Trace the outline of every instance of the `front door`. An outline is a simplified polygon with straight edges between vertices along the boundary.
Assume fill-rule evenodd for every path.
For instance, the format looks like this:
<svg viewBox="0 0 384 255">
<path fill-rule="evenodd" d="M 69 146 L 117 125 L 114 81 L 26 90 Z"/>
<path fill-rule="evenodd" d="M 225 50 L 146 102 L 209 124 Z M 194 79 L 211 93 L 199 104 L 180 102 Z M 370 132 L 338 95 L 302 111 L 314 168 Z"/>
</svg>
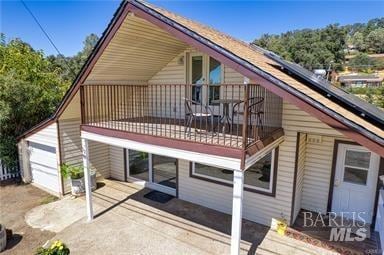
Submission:
<svg viewBox="0 0 384 255">
<path fill-rule="evenodd" d="M 372 223 L 372 219 L 376 189 L 378 178 L 379 160 L 379 156 L 361 146 L 348 144 L 339 143 L 337 150 L 337 156 L 332 203 L 332 211 L 339 215 L 343 214 L 346 218 L 359 220 L 358 215 L 365 220 L 365 223 Z"/>
</svg>

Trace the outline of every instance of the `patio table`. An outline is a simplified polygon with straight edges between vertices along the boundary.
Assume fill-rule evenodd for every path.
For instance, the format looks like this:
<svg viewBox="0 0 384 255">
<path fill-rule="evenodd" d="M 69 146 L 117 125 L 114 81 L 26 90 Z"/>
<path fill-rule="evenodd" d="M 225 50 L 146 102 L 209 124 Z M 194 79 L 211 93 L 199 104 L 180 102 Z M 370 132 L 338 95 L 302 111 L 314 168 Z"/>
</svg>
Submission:
<svg viewBox="0 0 384 255">
<path fill-rule="evenodd" d="M 227 124 L 230 128 L 231 123 L 232 125 L 232 120 L 230 116 L 229 106 L 234 104 L 242 102 L 241 100 L 231 99 L 216 99 L 218 100 L 213 100 L 212 99 L 211 104 L 222 104 L 223 106 L 223 113 L 218 122 L 223 124 L 223 133 L 225 133 Z"/>
</svg>

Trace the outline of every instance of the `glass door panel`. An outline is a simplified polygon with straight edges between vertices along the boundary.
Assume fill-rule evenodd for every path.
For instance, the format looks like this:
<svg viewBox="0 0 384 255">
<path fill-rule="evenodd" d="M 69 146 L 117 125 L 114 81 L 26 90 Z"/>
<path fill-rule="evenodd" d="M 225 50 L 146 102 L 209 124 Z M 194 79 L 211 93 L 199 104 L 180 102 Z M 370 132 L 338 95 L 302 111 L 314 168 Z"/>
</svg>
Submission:
<svg viewBox="0 0 384 255">
<path fill-rule="evenodd" d="M 209 77 L 209 104 L 211 104 L 212 100 L 216 100 L 220 99 L 220 85 L 222 82 L 222 75 L 221 77 L 222 71 L 222 67 L 220 62 L 215 59 L 211 57 L 209 57 L 209 73 L 208 71 Z"/>
<path fill-rule="evenodd" d="M 133 177 L 134 178 L 146 181 L 149 181 L 149 154 L 145 152 L 143 152 L 132 150 L 128 150 L 129 152 L 129 156 L 128 154 L 129 160 L 129 176 Z"/>
<path fill-rule="evenodd" d="M 202 54 L 197 56 L 192 56 L 191 59 L 191 78 L 190 80 L 192 85 L 192 100 L 196 101 L 197 102 L 201 102 L 202 98 L 202 86 L 200 85 L 204 84 L 205 78 L 204 80 L 203 67 L 203 58 Z"/>
<path fill-rule="evenodd" d="M 152 177 L 153 183 L 159 184 L 168 187 L 175 189 L 176 189 L 176 181 L 177 163 L 177 159 L 169 157 L 162 156 L 156 155 L 152 155 Z"/>
</svg>

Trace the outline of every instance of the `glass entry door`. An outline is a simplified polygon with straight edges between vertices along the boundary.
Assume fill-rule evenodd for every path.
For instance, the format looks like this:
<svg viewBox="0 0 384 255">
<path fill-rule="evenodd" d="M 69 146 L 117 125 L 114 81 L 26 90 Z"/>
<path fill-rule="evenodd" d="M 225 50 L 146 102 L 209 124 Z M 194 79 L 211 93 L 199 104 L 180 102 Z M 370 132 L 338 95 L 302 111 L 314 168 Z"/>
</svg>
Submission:
<svg viewBox="0 0 384 255">
<path fill-rule="evenodd" d="M 169 157 L 157 155 L 139 151 L 129 149 L 127 152 L 127 168 L 128 176 L 133 179 L 137 181 L 141 181 L 149 188 L 163 192 L 172 195 L 176 196 L 177 180 L 177 159 Z"/>
<path fill-rule="evenodd" d="M 190 59 L 189 81 L 192 85 L 192 100 L 196 101 L 196 102 L 210 105 L 212 101 L 220 99 L 220 85 L 222 82 L 222 66 L 220 62 L 213 58 L 206 55 L 198 54 L 191 54 Z"/>
</svg>

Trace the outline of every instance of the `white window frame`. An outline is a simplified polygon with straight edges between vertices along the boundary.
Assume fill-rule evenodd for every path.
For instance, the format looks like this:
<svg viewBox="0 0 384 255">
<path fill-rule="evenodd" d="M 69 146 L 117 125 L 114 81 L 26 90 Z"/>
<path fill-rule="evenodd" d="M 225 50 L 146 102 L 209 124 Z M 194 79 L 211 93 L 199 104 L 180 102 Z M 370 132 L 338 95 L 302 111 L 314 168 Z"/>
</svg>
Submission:
<svg viewBox="0 0 384 255">
<path fill-rule="evenodd" d="M 263 188 L 250 185 L 245 183 L 245 172 L 244 175 L 244 187 L 252 191 L 258 191 L 272 194 L 273 192 L 274 178 L 276 178 L 275 173 L 275 159 L 277 146 L 270 151 L 266 153 L 263 157 L 269 154 L 270 153 L 272 153 L 271 160 L 271 169 L 269 187 L 268 189 Z M 233 185 L 233 181 L 226 180 L 199 173 L 198 174 L 195 170 L 195 166 L 196 162 L 192 162 L 192 166 L 191 173 L 192 177 L 200 177 L 204 179 L 208 179 L 213 181 L 219 183 L 230 185 Z M 216 167 L 221 169 L 233 171 L 234 170 L 224 168 Z M 212 165 L 208 165 L 206 166 L 210 166 Z M 211 167 L 215 167 L 217 166 L 213 166 Z"/>
</svg>

